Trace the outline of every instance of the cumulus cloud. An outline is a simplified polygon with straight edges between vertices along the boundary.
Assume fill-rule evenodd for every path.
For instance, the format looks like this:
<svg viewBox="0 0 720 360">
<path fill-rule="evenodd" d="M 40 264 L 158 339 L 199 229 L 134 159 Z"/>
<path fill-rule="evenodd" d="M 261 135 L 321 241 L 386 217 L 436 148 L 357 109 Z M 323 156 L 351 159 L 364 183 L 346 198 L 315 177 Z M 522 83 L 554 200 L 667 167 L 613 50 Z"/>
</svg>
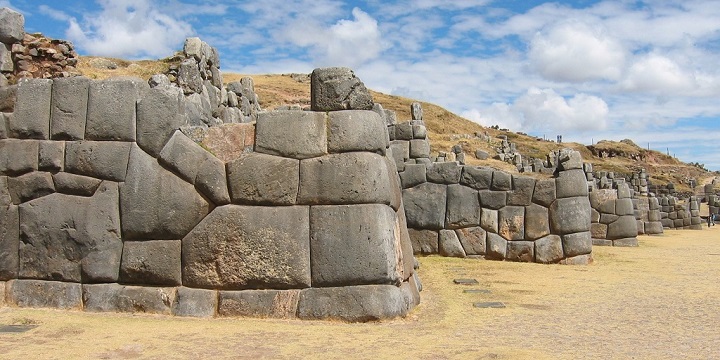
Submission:
<svg viewBox="0 0 720 360">
<path fill-rule="evenodd" d="M 581 22 L 574 21 L 560 24 L 544 32 L 537 33 L 530 44 L 530 48 L 528 56 L 534 67 L 546 78 L 557 81 L 580 82 L 602 79 L 618 79 L 621 75 L 625 60 L 625 52 L 621 45 L 614 39 L 608 36 L 600 29 Z"/>
<path fill-rule="evenodd" d="M 182 20 L 168 16 L 157 7 L 157 3 L 147 0 L 126 0 L 120 1 L 100 0 L 98 2 L 102 9 L 98 14 L 88 14 L 81 22 L 74 18 L 69 18 L 69 26 L 65 35 L 87 53 L 93 55 L 121 57 L 161 57 L 170 55 L 181 45 L 185 38 L 193 34 L 193 30 L 190 24 Z"/>
<path fill-rule="evenodd" d="M 683 92 L 690 90 L 694 87 L 692 74 L 683 71 L 678 64 L 666 57 L 655 54 L 650 54 L 640 59 L 629 68 L 627 77 L 621 82 L 621 86 L 626 90 L 656 93 L 669 93 L 671 94 Z"/>
</svg>

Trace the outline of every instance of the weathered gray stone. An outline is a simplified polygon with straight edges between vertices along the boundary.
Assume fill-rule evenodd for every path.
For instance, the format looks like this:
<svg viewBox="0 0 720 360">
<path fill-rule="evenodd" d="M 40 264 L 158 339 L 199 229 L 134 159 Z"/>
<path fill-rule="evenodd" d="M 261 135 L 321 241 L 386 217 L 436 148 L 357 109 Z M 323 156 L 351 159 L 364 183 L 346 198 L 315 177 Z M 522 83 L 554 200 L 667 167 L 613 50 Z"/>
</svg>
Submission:
<svg viewBox="0 0 720 360">
<path fill-rule="evenodd" d="M 19 262 L 18 252 L 19 246 L 19 222 L 18 207 L 10 204 L 7 200 L 3 200 L 0 204 L 0 280 L 10 280 L 18 277 Z M 4 297 L 4 293 L 0 291 L 0 298 Z M 4 178 L 0 178 L 0 182 L 4 182 Z M 8 185 L 1 185 L 5 187 Z"/>
<path fill-rule="evenodd" d="M 630 238 L 625 238 L 612 240 L 613 246 L 624 247 L 637 247 L 638 245 L 638 241 L 637 237 L 628 237 Z"/>
<path fill-rule="evenodd" d="M 562 149 L 561 153 L 559 158 L 560 164 L 559 164 L 562 170 L 583 169 L 583 164 L 581 154 L 577 151 L 569 149 Z"/>
<path fill-rule="evenodd" d="M 24 16 L 20 13 L 13 10 L 7 7 L 0 8 L 0 42 L 7 44 L 19 43 L 23 38 L 25 34 L 24 27 Z"/>
<path fill-rule="evenodd" d="M 572 257 L 580 255 L 590 254 L 592 250 L 592 240 L 590 231 L 586 231 L 582 232 L 562 235 L 562 239 L 564 252 L 566 257 Z"/>
<path fill-rule="evenodd" d="M 413 102 L 411 105 L 411 116 L 412 120 L 423 120 L 423 112 L 421 104 L 418 102 Z"/>
<path fill-rule="evenodd" d="M 304 159 L 321 156 L 327 154 L 327 134 L 325 114 L 317 112 L 279 111 L 260 113 L 256 125 L 256 136 L 255 151 L 262 153 L 300 159 Z"/>
<path fill-rule="evenodd" d="M 392 318 L 405 315 L 408 310 L 402 290 L 398 286 L 388 285 L 365 285 L 361 286 L 326 288 L 314 288 L 301 290 L 298 305 L 298 317 L 302 319 L 315 319 L 340 320 L 352 322 L 364 322 Z"/>
<path fill-rule="evenodd" d="M 525 208 L 518 206 L 508 206 L 501 208 L 498 212 L 498 234 L 508 240 L 523 240 L 525 237 L 525 213 L 524 215 Z"/>
<path fill-rule="evenodd" d="M 412 126 L 409 122 L 402 122 L 404 123 L 399 123 L 395 125 L 395 140 L 409 141 L 413 139 Z"/>
<path fill-rule="evenodd" d="M 466 254 L 462 246 L 456 233 L 452 230 L 440 230 L 439 235 L 439 253 L 441 256 L 452 257 L 457 257 L 464 258 Z"/>
<path fill-rule="evenodd" d="M 65 143 L 61 141 L 38 141 L 38 169 L 42 171 L 48 171 L 55 172 L 62 171 L 64 166 L 64 159 Z"/>
<path fill-rule="evenodd" d="M 8 44 L 0 43 L 0 87 L 5 87 L 8 85 L 8 81 L 4 74 L 5 73 L 13 73 L 15 68 L 12 56 L 11 46 Z"/>
<path fill-rule="evenodd" d="M 441 184 L 455 184 L 459 183 L 463 167 L 455 162 L 444 162 L 442 163 L 432 163 L 432 165 L 427 168 L 427 178 L 429 182 Z"/>
<path fill-rule="evenodd" d="M 535 244 L 531 241 L 508 241 L 507 247 L 506 260 L 512 261 L 525 262 L 535 262 L 534 248 Z"/>
<path fill-rule="evenodd" d="M 158 285 L 167 285 L 169 286 L 180 285 L 182 280 L 181 267 L 181 242 L 178 240 L 155 240 L 151 241 L 128 241 L 124 242 L 119 281 L 123 283 L 135 284 Z"/>
<path fill-rule="evenodd" d="M 525 207 L 525 240 L 535 240 L 546 236 L 550 234 L 548 209 L 540 205 L 534 204 Z"/>
<path fill-rule="evenodd" d="M 426 139 L 427 137 L 427 128 L 423 125 L 412 125 L 413 138 L 416 139 Z"/>
<path fill-rule="evenodd" d="M 38 141 L 10 139 L 0 140 L 0 175 L 21 175 L 38 169 Z"/>
<path fill-rule="evenodd" d="M 356 111 L 336 111 L 329 113 L 329 132 L 327 140 L 327 148 L 330 153 L 336 153 L 354 151 L 366 151 L 373 152 L 384 155 L 386 149 L 389 145 L 387 134 L 387 129 L 384 120 L 376 113 L 372 111 L 354 110 Z"/>
<path fill-rule="evenodd" d="M 410 188 L 423 183 L 427 182 L 426 171 L 426 166 L 422 164 L 410 164 L 405 166 L 405 170 L 399 173 L 400 178 L 403 189 Z"/>
<path fill-rule="evenodd" d="M 188 122 L 184 112 L 185 109 L 182 103 L 182 94 L 177 88 L 171 87 L 157 87 L 143 92 L 142 97 L 137 104 L 137 118 L 136 129 L 137 144 L 145 151 L 153 157 L 158 157 L 166 144 L 177 130 Z"/>
<path fill-rule="evenodd" d="M 230 203 L 230 198 L 225 165 L 222 161 L 214 157 L 209 157 L 201 164 L 198 170 L 195 181 L 195 186 L 198 191 L 203 194 L 217 206 Z"/>
<path fill-rule="evenodd" d="M 255 153 L 251 153 L 227 164 L 228 182 L 232 202 L 239 204 L 277 205 L 292 205 L 296 203 L 298 192 L 298 186 L 300 166 L 300 161 L 270 155 Z"/>
<path fill-rule="evenodd" d="M 565 265 L 587 265 L 591 264 L 593 260 L 592 255 L 593 254 L 587 254 L 585 255 L 580 255 L 566 258 L 560 261 L 559 263 Z"/>
<path fill-rule="evenodd" d="M 587 197 L 577 197 L 573 198 L 557 199 L 551 206 L 549 215 L 552 233 L 561 235 L 582 232 L 589 232 L 591 223 L 590 218 L 590 204 Z"/>
<path fill-rule="evenodd" d="M 633 215 L 634 218 L 634 210 L 633 206 L 632 199 L 628 198 L 621 198 L 616 200 L 615 205 L 615 214 L 619 216 Z"/>
<path fill-rule="evenodd" d="M 262 318 L 293 318 L 296 316 L 300 291 L 298 290 L 245 290 L 243 291 L 220 291 L 218 303 L 218 315 L 225 316 L 257 317 Z"/>
<path fill-rule="evenodd" d="M 508 193 L 508 197 L 507 199 L 508 205 L 519 206 L 529 206 L 532 202 L 532 198 L 535 186 L 535 179 L 529 177 L 513 175 L 513 189 Z"/>
<path fill-rule="evenodd" d="M 396 141 L 398 140 L 390 142 L 390 150 L 391 148 L 393 158 L 395 161 L 399 171 L 403 171 L 405 166 L 404 162 L 409 159 L 409 141 Z"/>
<path fill-rule="evenodd" d="M 213 122 L 211 105 L 207 94 L 202 94 L 194 93 L 187 95 L 187 92 L 183 103 L 184 107 L 184 111 L 187 117 L 188 125 L 195 126 L 205 127 Z"/>
<path fill-rule="evenodd" d="M 211 211 L 211 205 L 195 191 L 194 187 L 160 166 L 157 161 L 134 144 L 130 152 L 130 159 L 128 164 L 127 177 L 120 191 L 120 201 L 123 235 L 124 239 L 130 240 L 137 239 L 164 240 L 181 239 Z"/>
<path fill-rule="evenodd" d="M 178 84 L 185 94 L 199 93 L 203 92 L 203 80 L 197 62 L 191 59 L 184 59 L 178 68 L 177 82 Z"/>
<path fill-rule="evenodd" d="M 631 191 L 628 185 L 629 184 L 618 184 L 617 188 L 618 198 L 618 199 L 631 198 Z"/>
<path fill-rule="evenodd" d="M 125 181 L 128 167 L 128 161 L 131 151 L 132 144 L 126 142 L 104 141 L 67 141 L 65 152 L 65 171 L 71 173 L 88 176 L 105 180 L 120 182 Z"/>
<path fill-rule="evenodd" d="M 659 221 L 655 222 L 646 222 L 644 225 L 646 234 L 652 235 L 661 234 L 663 233 L 663 223 Z"/>
<path fill-rule="evenodd" d="M 349 68 L 337 67 L 319 68 L 314 70 L 311 74 L 311 110 L 316 111 L 359 110 L 371 110 L 374 104 L 372 97 L 367 89 L 360 79 L 356 77 L 353 71 Z"/>
<path fill-rule="evenodd" d="M 415 254 L 434 254 L 438 253 L 439 245 L 439 235 L 437 231 L 429 230 L 418 230 L 410 228 L 409 227 L 408 231 L 410 239 L 412 244 L 413 250 Z"/>
<path fill-rule="evenodd" d="M 8 189 L 13 202 L 16 205 L 54 193 L 55 191 L 52 175 L 46 172 L 32 172 L 13 178 L 8 178 Z"/>
<path fill-rule="evenodd" d="M 506 172 L 502 171 L 494 171 L 491 186 L 490 185 L 491 190 L 506 191 L 512 190 L 513 185 L 512 184 L 512 175 Z"/>
<path fill-rule="evenodd" d="M 17 100 L 13 117 L 9 118 L 8 127 L 9 136 L 15 138 L 46 139 L 50 139 L 50 122 L 52 87 L 52 80 L 46 79 L 26 79 L 18 80 L 17 89 Z"/>
<path fill-rule="evenodd" d="M 602 213 L 601 214 L 599 222 L 603 224 L 609 224 L 616 221 L 616 220 L 620 217 L 614 214 Z"/>
<path fill-rule="evenodd" d="M 407 217 L 408 226 L 417 229 L 431 229 L 438 230 L 444 228 L 446 214 L 447 186 L 443 185 L 429 183 L 425 183 L 414 187 L 403 190 L 403 200 Z"/>
<path fill-rule="evenodd" d="M 533 195 L 532 202 L 547 207 L 548 207 L 554 202 L 557 197 L 556 194 L 556 188 L 555 179 L 543 179 L 536 181 L 535 188 Z"/>
<path fill-rule="evenodd" d="M 181 131 L 177 130 L 173 134 L 160 153 L 158 159 L 159 162 L 175 172 L 183 179 L 189 183 L 194 184 L 201 164 L 213 157 L 209 152 L 183 134 Z"/>
<path fill-rule="evenodd" d="M 480 190 L 479 193 L 480 203 L 483 208 L 495 209 L 496 210 L 503 208 L 507 205 L 507 191 L 500 191 Z"/>
<path fill-rule="evenodd" d="M 585 173 L 580 169 L 569 170 L 560 172 L 555 180 L 557 199 L 581 196 L 588 196 L 588 188 Z"/>
<path fill-rule="evenodd" d="M 56 140 L 80 140 L 84 139 L 88 104 L 88 98 L 90 79 L 83 77 L 72 77 L 68 78 L 58 78 L 53 80 L 52 89 L 51 114 L 50 128 L 51 139 Z"/>
<path fill-rule="evenodd" d="M 457 184 L 447 186 L 447 208 L 445 222 L 445 229 L 453 229 L 476 225 L 480 225 L 480 204 L 477 190 Z M 442 206 L 442 204 L 437 205 Z"/>
<path fill-rule="evenodd" d="M 613 241 L 600 238 L 594 238 L 593 236 L 592 241 L 593 246 L 613 246 Z"/>
<path fill-rule="evenodd" d="M 591 237 L 594 239 L 606 239 L 607 235 L 608 225 L 599 223 L 592 223 L 591 226 Z"/>
<path fill-rule="evenodd" d="M 430 145 L 428 141 L 424 139 L 415 139 L 410 141 L 410 158 L 429 158 L 431 149 L 430 150 Z"/>
<path fill-rule="evenodd" d="M 159 287 L 126 286 L 112 283 L 108 284 L 82 285 L 82 294 L 84 309 L 86 311 L 99 312 L 108 312 L 149 313 L 170 315 L 172 311 L 171 307 L 175 300 L 175 288 Z"/>
<path fill-rule="evenodd" d="M 535 261 L 541 263 L 555 263 L 561 260 L 564 256 L 562 241 L 561 237 L 557 235 L 551 234 L 534 241 L 535 247 Z"/>
<path fill-rule="evenodd" d="M 466 255 L 484 255 L 486 252 L 486 231 L 480 227 L 469 227 L 455 230 L 457 236 Z"/>
<path fill-rule="evenodd" d="M 377 154 L 362 152 L 349 153 L 333 154 L 317 158 L 302 160 L 300 164 L 300 179 L 298 199 L 298 203 L 307 205 L 328 204 L 349 204 L 374 203 L 391 205 L 394 196 L 389 177 L 396 174 L 390 174 L 384 157 Z"/>
<path fill-rule="evenodd" d="M 218 304 L 218 292 L 214 290 L 196 289 L 184 287 L 178 287 L 177 290 L 175 300 L 172 306 L 172 314 L 176 316 L 208 317 L 212 317 L 215 315 Z"/>
<path fill-rule="evenodd" d="M 20 307 L 50 308 L 67 309 L 82 309 L 82 293 L 81 284 L 74 283 L 21 279 L 8 281 L 6 284 L 6 297 L 8 303 Z"/>
<path fill-rule="evenodd" d="M 51 175 L 55 186 L 55 191 L 63 194 L 89 197 L 93 195 L 101 183 L 102 180 L 89 177 L 62 172 Z"/>
<path fill-rule="evenodd" d="M 310 212 L 310 240 L 312 283 L 314 287 L 324 287 L 375 284 L 390 284 L 399 285 L 402 281 L 402 269 L 399 265 L 400 240 L 395 233 L 395 212 L 386 205 L 366 204 L 367 205 L 313 206 Z"/>
<path fill-rule="evenodd" d="M 621 216 L 615 221 L 609 224 L 608 225 L 607 235 L 607 239 L 613 240 L 617 239 L 626 238 L 632 238 L 636 237 L 638 233 L 637 224 L 636 219 L 632 216 L 627 215 L 625 216 Z"/>
<path fill-rule="evenodd" d="M 481 219 L 480 224 L 483 229 L 489 232 L 498 233 L 499 227 L 499 223 L 498 210 L 494 210 L 486 208 L 481 208 Z"/>
<path fill-rule="evenodd" d="M 397 212 L 396 220 L 394 230 L 397 237 L 399 233 L 399 244 L 402 256 L 401 259 L 402 260 L 403 280 L 407 280 L 415 271 L 416 260 L 414 256 L 414 251 L 412 241 L 409 234 L 403 205 Z"/>
<path fill-rule="evenodd" d="M 310 268 L 309 223 L 309 207 L 254 207 L 227 205 L 215 209 L 182 240 L 183 285 L 192 287 L 223 289 L 273 288 L 278 289 L 301 288 L 310 286 L 311 276 Z"/>
<path fill-rule="evenodd" d="M 140 79 L 117 78 L 90 82 L 89 88 L 87 118 L 85 130 L 85 139 L 90 140 L 123 141 L 136 141 L 136 103 L 139 99 L 139 93 L 148 85 Z"/>
<path fill-rule="evenodd" d="M 0 112 L 6 113 L 6 126 L 13 121 L 11 115 L 14 110 L 16 105 L 17 95 L 17 85 L 10 85 L 8 86 L 0 86 Z M 8 132 L 6 128 L 6 136 L 10 135 L 9 134 L 9 130 Z M 0 77 L 0 82 L 2 81 L 2 77 Z"/>
<path fill-rule="evenodd" d="M 494 233 L 488 232 L 487 235 L 487 239 L 486 258 L 496 260 L 503 260 L 506 258 L 507 250 L 507 242 L 504 238 L 499 235 Z"/>
<path fill-rule="evenodd" d="M 86 198 L 61 194 L 54 194 L 19 205 L 20 231 L 20 277 L 27 278 L 81 282 L 96 282 L 117 281 L 122 251 L 122 242 L 120 238 L 120 228 L 117 183 L 103 182 L 92 198 Z"/>
<path fill-rule="evenodd" d="M 485 151 L 481 150 L 476 150 L 475 155 L 476 158 L 480 160 L 486 160 L 489 158 L 489 154 Z"/>
</svg>

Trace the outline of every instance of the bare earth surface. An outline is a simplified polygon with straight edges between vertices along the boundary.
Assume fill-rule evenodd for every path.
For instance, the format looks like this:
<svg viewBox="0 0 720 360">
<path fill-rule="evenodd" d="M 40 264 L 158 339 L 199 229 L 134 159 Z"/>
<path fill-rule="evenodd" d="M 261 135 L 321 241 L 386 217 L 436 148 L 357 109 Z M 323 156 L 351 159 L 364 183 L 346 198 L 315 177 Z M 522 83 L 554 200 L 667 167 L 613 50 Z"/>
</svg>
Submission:
<svg viewBox="0 0 720 360">
<path fill-rule="evenodd" d="M 159 316 L 87 313 L 70 311 L 0 308 L 0 325 L 34 323 L 39 327 L 24 333 L 0 333 L 0 359 L 35 359 L 98 358 L 102 359 L 175 358 L 256 359 L 264 358 L 379 359 L 583 359 L 720 359 L 720 229 L 714 227 L 700 231 L 668 231 L 660 237 L 640 237 L 640 248 L 594 247 L 595 263 L 589 266 L 546 265 L 432 257 L 422 258 L 420 273 L 424 284 L 423 303 L 404 319 L 379 323 L 355 324 L 315 321 L 240 319 L 188 319 Z M 473 308 L 473 302 L 501 301 L 507 308 Z M 453 285 L 453 278 L 476 278 L 480 285 Z M 467 289 L 489 290 L 489 293 L 463 293 Z"/>
</svg>

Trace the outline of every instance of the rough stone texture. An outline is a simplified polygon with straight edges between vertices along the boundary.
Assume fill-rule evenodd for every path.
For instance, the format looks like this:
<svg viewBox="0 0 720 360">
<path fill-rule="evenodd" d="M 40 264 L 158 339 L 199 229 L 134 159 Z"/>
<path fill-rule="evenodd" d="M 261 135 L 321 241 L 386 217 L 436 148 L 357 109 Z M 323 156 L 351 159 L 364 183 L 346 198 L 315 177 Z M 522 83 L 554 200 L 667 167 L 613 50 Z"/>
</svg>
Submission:
<svg viewBox="0 0 720 360">
<path fill-rule="evenodd" d="M 160 166 L 157 161 L 134 144 L 130 152 L 127 178 L 120 191 L 120 201 L 123 238 L 127 240 L 140 239 L 158 240 L 169 239 L 181 239 L 211 211 L 211 205 L 195 191 L 194 187 Z"/>
<path fill-rule="evenodd" d="M 512 175 L 508 173 L 501 171 L 494 171 L 491 186 L 490 185 L 491 190 L 504 191 L 508 191 L 512 189 Z"/>
<path fill-rule="evenodd" d="M 367 204 L 361 205 L 327 206 L 313 206 L 310 211 L 310 240 L 312 279 L 313 287 L 324 287 L 373 284 L 390 284 L 399 285 L 402 280 L 402 268 L 400 262 L 399 234 L 395 234 L 395 212 L 386 205 Z"/>
<path fill-rule="evenodd" d="M 11 44 L 19 42 L 22 40 L 25 34 L 24 29 L 24 16 L 20 13 L 6 7 L 0 8 L 0 42 L 7 44 Z"/>
<path fill-rule="evenodd" d="M 480 207 L 479 198 L 477 194 L 477 190 L 457 184 L 447 186 L 447 206 L 445 224 L 445 229 L 455 229 L 480 224 Z"/>
<path fill-rule="evenodd" d="M 8 130 L 10 137 L 17 138 L 44 139 L 49 139 L 50 131 L 51 96 L 52 96 L 52 80 L 46 79 L 21 79 L 17 85 L 17 100 L 13 116 L 8 123 Z"/>
<path fill-rule="evenodd" d="M 50 132 L 52 140 L 80 140 L 84 139 L 87 111 L 89 86 L 90 80 L 84 77 L 73 77 L 69 78 L 58 78 L 53 80 L 52 91 Z"/>
<path fill-rule="evenodd" d="M 560 236 L 551 234 L 534 241 L 535 247 L 535 261 L 541 263 L 555 263 L 561 260 L 564 256 L 562 240 Z"/>
<path fill-rule="evenodd" d="M 549 221 L 548 215 L 549 215 L 548 209 L 540 205 L 532 204 L 525 208 L 525 240 L 535 240 L 550 234 Z"/>
<path fill-rule="evenodd" d="M 489 232 L 498 233 L 499 227 L 499 223 L 498 210 L 496 210 L 485 208 L 481 208 L 481 219 L 480 224 L 483 229 Z"/>
<path fill-rule="evenodd" d="M 138 312 L 171 315 L 172 311 L 171 307 L 175 300 L 175 288 L 151 287 L 128 286 L 112 283 L 110 284 L 82 285 L 82 295 L 84 306 L 84 310 L 96 312 L 121 312 L 136 313 Z"/>
<path fill-rule="evenodd" d="M 634 209 L 632 201 L 632 199 L 628 198 L 621 198 L 615 201 L 615 211 L 614 213 L 619 216 L 632 215 L 634 215 Z"/>
<path fill-rule="evenodd" d="M 104 141 L 67 141 L 65 152 L 65 171 L 70 173 L 119 182 L 125 181 L 128 167 L 128 161 L 132 144 L 124 142 Z"/>
<path fill-rule="evenodd" d="M 296 315 L 300 294 L 300 290 L 245 290 L 243 291 L 220 291 L 218 303 L 218 315 L 223 316 L 234 316 L 268 318 L 294 318 Z"/>
<path fill-rule="evenodd" d="M 389 144 L 385 122 L 378 114 L 372 111 L 334 111 L 329 114 L 329 130 L 327 148 L 329 152 L 334 153 L 354 151 L 365 151 L 378 153 L 384 155 L 385 151 Z"/>
<path fill-rule="evenodd" d="M 396 317 L 405 315 L 409 309 L 405 301 L 403 293 L 400 287 L 389 285 L 365 285 L 361 286 L 328 288 L 316 288 L 306 289 L 300 292 L 300 298 L 298 304 L 298 317 L 302 319 L 332 319 L 353 322 L 364 322 Z"/>
<path fill-rule="evenodd" d="M 18 250 L 19 248 L 19 222 L 18 207 L 10 204 L 8 199 L 3 199 L 0 203 L 0 280 L 10 280 L 16 278 L 18 274 L 19 264 Z M 0 178 L 0 182 L 4 182 L 4 178 Z M 1 297 L 5 293 L 0 293 Z"/>
<path fill-rule="evenodd" d="M 54 183 L 55 189 L 57 192 L 70 195 L 85 196 L 85 197 L 92 196 L 101 183 L 103 181 L 95 178 L 61 172 L 60 173 L 52 174 L 52 178 Z"/>
<path fill-rule="evenodd" d="M 390 176 L 396 176 L 396 174 L 390 174 L 383 156 L 376 154 L 364 152 L 333 154 L 317 158 L 300 161 L 300 179 L 298 199 L 298 203 L 307 205 L 326 204 L 347 204 L 376 203 L 391 205 L 393 198 L 393 189 L 390 183 Z"/>
<path fill-rule="evenodd" d="M 16 205 L 54 193 L 55 191 L 54 185 L 51 174 L 46 172 L 33 172 L 12 178 L 8 178 L 8 189 L 13 202 Z"/>
<path fill-rule="evenodd" d="M 594 221 L 591 225 L 591 235 L 593 239 L 606 239 L 607 237 L 608 229 L 608 225 L 599 223 L 594 223 Z"/>
<path fill-rule="evenodd" d="M 431 150 L 430 145 L 428 141 L 424 139 L 415 139 L 410 141 L 410 158 L 429 158 Z"/>
<path fill-rule="evenodd" d="M 311 74 L 311 110 L 316 111 L 359 110 L 372 110 L 374 104 L 372 97 L 367 89 L 360 79 L 356 77 L 354 73 L 351 69 L 342 67 L 332 67 L 315 69 Z"/>
<path fill-rule="evenodd" d="M 38 162 L 39 142 L 35 141 L 11 139 L 4 139 L 0 141 L 0 175 L 18 175 L 37 170 L 38 168 Z"/>
<path fill-rule="evenodd" d="M 215 157 L 208 157 L 199 167 L 195 181 L 195 186 L 198 191 L 206 196 L 217 206 L 227 204 L 231 202 L 227 180 L 228 182 L 228 178 L 226 174 L 226 168 L 224 163 Z"/>
<path fill-rule="evenodd" d="M 117 281 L 122 249 L 119 220 L 117 183 L 103 182 L 93 197 L 87 198 L 58 194 L 54 194 L 19 205 L 20 229 L 20 277 L 27 278 L 81 282 L 96 282 Z"/>
<path fill-rule="evenodd" d="M 83 307 L 82 298 L 82 289 L 80 284 L 63 282 L 20 279 L 6 282 L 6 299 L 9 304 L 21 307 L 49 308 L 66 309 L 80 309 Z"/>
<path fill-rule="evenodd" d="M 507 199 L 508 205 L 517 206 L 529 206 L 532 202 L 532 198 L 535 186 L 535 179 L 528 177 L 517 176 L 513 175 L 513 190 L 508 193 L 508 197 Z"/>
<path fill-rule="evenodd" d="M 409 227 L 408 231 L 410 239 L 412 244 L 413 250 L 415 254 L 434 254 L 438 253 L 439 245 L 439 235 L 437 231 L 429 230 L 418 230 L 410 228 Z"/>
<path fill-rule="evenodd" d="M 637 222 L 633 216 L 621 216 L 615 221 L 607 225 L 607 239 L 613 240 L 617 239 L 626 238 L 633 238 L 638 235 Z"/>
<path fill-rule="evenodd" d="M 456 233 L 452 230 L 440 230 L 439 235 L 439 253 L 441 256 L 452 257 L 458 257 L 462 258 L 466 256 L 466 254 Z"/>
<path fill-rule="evenodd" d="M 202 146 L 207 149 L 219 159 L 224 162 L 229 162 L 238 158 L 244 154 L 253 150 L 255 139 L 255 124 L 224 124 L 209 128 L 206 135 L 201 141 Z"/>
<path fill-rule="evenodd" d="M 523 240 L 525 237 L 525 213 L 524 215 L 525 208 L 518 206 L 506 206 L 498 211 L 498 234 L 508 240 Z"/>
<path fill-rule="evenodd" d="M 309 224 L 309 207 L 254 207 L 227 205 L 215 209 L 182 240 L 183 285 L 191 287 L 226 289 L 270 288 L 281 289 L 310 287 L 311 277 L 310 267 Z"/>
<path fill-rule="evenodd" d="M 583 167 L 582 159 L 581 155 L 578 151 L 567 149 L 563 149 L 559 158 L 560 162 L 560 167 L 564 170 L 582 169 Z"/>
<path fill-rule="evenodd" d="M 419 229 L 430 229 L 439 230 L 444 228 L 446 213 L 446 207 L 441 204 L 446 204 L 447 196 L 447 186 L 429 183 L 425 183 L 415 187 L 403 190 L 403 200 L 408 223 L 408 227 Z"/>
<path fill-rule="evenodd" d="M 663 232 L 663 226 L 662 222 L 646 222 L 644 226 L 645 228 L 646 233 L 651 235 L 656 234 L 662 234 Z"/>
<path fill-rule="evenodd" d="M 63 141 L 38 141 L 38 169 L 42 171 L 48 171 L 55 172 L 62 171 L 64 167 L 64 157 L 65 145 Z"/>
<path fill-rule="evenodd" d="M 555 179 L 543 179 L 536 181 L 535 188 L 533 195 L 532 202 L 547 207 L 548 207 L 554 202 L 557 197 L 556 194 L 556 188 Z"/>
<path fill-rule="evenodd" d="M 557 199 L 550 208 L 550 221 L 552 233 L 561 235 L 573 233 L 589 231 L 591 222 L 590 219 L 590 204 L 587 197 L 578 197 L 572 198 Z"/>
<path fill-rule="evenodd" d="M 201 164 L 203 164 L 214 156 L 190 139 L 179 130 L 174 132 L 171 138 L 161 150 L 157 161 L 176 173 L 183 179 L 188 182 L 194 184 Z"/>
<path fill-rule="evenodd" d="M 178 240 L 156 240 L 152 241 L 126 241 L 123 248 L 122 261 L 120 267 L 120 275 L 119 279 L 121 283 L 156 285 L 167 285 L 169 286 L 180 285 L 182 280 L 181 267 L 181 242 Z"/>
<path fill-rule="evenodd" d="M 512 261 L 525 262 L 534 262 L 535 260 L 534 250 L 535 244 L 531 241 L 508 241 L 507 247 L 506 260 Z"/>
<path fill-rule="evenodd" d="M 555 180 L 556 186 L 557 199 L 564 198 L 584 196 L 588 196 L 588 187 L 585 172 L 580 169 L 569 170 L 560 172 Z"/>
<path fill-rule="evenodd" d="M 484 255 L 486 252 L 486 239 L 487 235 L 485 230 L 480 227 L 469 227 L 455 230 L 458 238 L 466 255 Z"/>
<path fill-rule="evenodd" d="M 502 208 L 506 206 L 507 202 L 507 191 L 500 191 L 480 190 L 479 193 L 480 203 L 483 208 L 487 208 L 497 210 Z"/>
<path fill-rule="evenodd" d="M 91 82 L 89 88 L 87 118 L 85 132 L 85 139 L 92 140 L 121 141 L 136 141 L 136 103 L 139 99 L 139 95 L 144 83 L 141 79 L 125 79 L 111 79 Z"/>
<path fill-rule="evenodd" d="M 0 86 L 0 111 L 8 114 L 13 112 L 16 104 L 17 94 L 18 85 L 11 85 L 7 86 Z M 7 124 L 8 123 L 12 122 L 11 116 L 6 115 L 5 115 Z M 0 76 L 0 81 L 1 83 L 4 76 Z"/>
<path fill-rule="evenodd" d="M 405 166 L 405 170 L 399 173 L 400 178 L 403 189 L 410 188 L 423 183 L 427 182 L 426 171 L 426 166 L 422 164 L 409 164 Z"/>
<path fill-rule="evenodd" d="M 630 238 L 625 238 L 612 240 L 613 246 L 628 247 L 637 247 L 638 245 L 638 241 L 637 237 L 628 237 Z"/>
<path fill-rule="evenodd" d="M 503 260 L 506 258 L 507 246 L 507 241 L 499 235 L 494 233 L 488 232 L 487 235 L 486 259 Z"/>
<path fill-rule="evenodd" d="M 238 204 L 281 205 L 292 205 L 296 203 L 298 194 L 300 161 L 270 155 L 255 153 L 251 153 L 227 164 L 228 185 L 232 202 Z"/>
<path fill-rule="evenodd" d="M 158 157 L 161 151 L 173 134 L 175 130 L 186 124 L 187 120 L 184 113 L 184 107 L 181 102 L 182 96 L 181 92 L 177 88 L 165 87 L 160 86 L 143 92 L 142 97 L 137 104 L 137 115 L 136 132 L 137 144 L 145 151 L 153 157 Z"/>
<path fill-rule="evenodd" d="M 459 183 L 461 174 L 463 167 L 459 165 L 455 162 L 445 162 L 441 163 L 432 163 L 427 169 L 427 178 L 429 182 L 441 184 L 455 184 Z"/>
<path fill-rule="evenodd" d="M 257 152 L 299 159 L 304 159 L 321 156 L 327 154 L 327 134 L 325 114 L 314 112 L 284 111 L 274 111 L 259 114 L 256 126 L 256 136 L 255 151 Z"/>
<path fill-rule="evenodd" d="M 215 315 L 218 303 L 218 292 L 214 290 L 196 289 L 184 287 L 178 287 L 176 293 L 175 300 L 172 306 L 172 314 L 176 316 L 208 317 L 212 317 Z"/>
<path fill-rule="evenodd" d="M 491 168 L 464 166 L 462 172 L 460 183 L 463 185 L 479 190 L 489 189 L 492 183 L 493 171 Z"/>
<path fill-rule="evenodd" d="M 408 122 L 402 122 L 404 123 L 400 123 L 396 124 L 395 129 L 395 139 L 398 140 L 409 141 L 413 139 L 413 135 L 412 131 L 413 131 L 412 125 Z"/>
<path fill-rule="evenodd" d="M 562 239 L 564 252 L 566 257 L 573 257 L 579 255 L 591 254 L 592 248 L 592 242 L 591 233 L 588 231 L 582 232 L 562 235 Z"/>
</svg>

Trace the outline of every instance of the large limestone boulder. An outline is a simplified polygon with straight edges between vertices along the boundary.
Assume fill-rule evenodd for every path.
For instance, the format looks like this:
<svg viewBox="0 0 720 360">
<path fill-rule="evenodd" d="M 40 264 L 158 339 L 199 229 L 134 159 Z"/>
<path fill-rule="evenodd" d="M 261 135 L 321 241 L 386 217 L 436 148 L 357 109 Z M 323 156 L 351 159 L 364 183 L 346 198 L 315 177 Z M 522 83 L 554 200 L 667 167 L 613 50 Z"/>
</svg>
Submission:
<svg viewBox="0 0 720 360">
<path fill-rule="evenodd" d="M 329 68 L 319 68 L 314 70 L 311 75 L 311 110 L 316 111 L 359 110 L 372 110 L 374 103 L 371 95 L 361 80 L 357 78 L 351 69 L 342 67 L 333 67 Z"/>
<path fill-rule="evenodd" d="M 24 27 L 24 15 L 6 7 L 0 8 L 0 42 L 7 44 L 11 44 L 19 42 L 22 40 L 25 34 Z"/>
</svg>

